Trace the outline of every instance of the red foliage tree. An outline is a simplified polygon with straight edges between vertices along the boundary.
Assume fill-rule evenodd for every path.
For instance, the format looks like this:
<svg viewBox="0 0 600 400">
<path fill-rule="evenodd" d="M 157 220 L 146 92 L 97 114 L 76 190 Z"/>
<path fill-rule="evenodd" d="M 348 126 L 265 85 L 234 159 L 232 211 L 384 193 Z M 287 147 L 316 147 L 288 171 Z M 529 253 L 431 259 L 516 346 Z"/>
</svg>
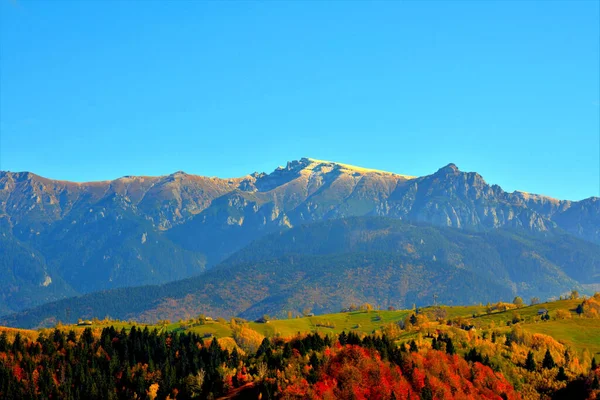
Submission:
<svg viewBox="0 0 600 400">
<path fill-rule="evenodd" d="M 434 399 L 521 399 L 519 395 L 502 375 L 479 363 L 470 364 L 462 358 L 456 355 L 452 356 L 440 351 L 431 350 L 424 354 L 416 353 L 407 354 L 408 359 L 400 366 L 393 365 L 389 362 L 382 360 L 376 352 L 357 346 L 348 346 L 331 350 L 318 381 L 309 392 L 309 397 L 319 399 L 341 399 L 345 398 L 383 400 L 392 399 L 419 399 L 426 387 L 430 390 Z"/>
</svg>

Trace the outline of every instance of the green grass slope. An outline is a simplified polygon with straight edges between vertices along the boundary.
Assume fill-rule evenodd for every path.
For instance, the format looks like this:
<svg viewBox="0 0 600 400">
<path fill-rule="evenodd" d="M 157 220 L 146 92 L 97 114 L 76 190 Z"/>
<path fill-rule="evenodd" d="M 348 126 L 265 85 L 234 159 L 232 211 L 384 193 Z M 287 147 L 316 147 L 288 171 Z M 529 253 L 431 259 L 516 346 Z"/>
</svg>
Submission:
<svg viewBox="0 0 600 400">
<path fill-rule="evenodd" d="M 421 323 L 421 329 L 397 329 L 395 336 L 399 342 L 415 339 L 429 331 L 443 332 L 453 328 L 446 323 L 453 321 L 453 325 L 475 326 L 477 330 L 494 331 L 504 336 L 515 328 L 527 332 L 547 335 L 580 354 L 588 352 L 600 360 L 600 318 L 588 318 L 578 315 L 575 310 L 581 299 L 575 300 L 560 300 L 502 311 L 493 311 L 487 315 L 485 305 L 467 306 L 442 306 L 420 308 L 419 313 L 426 316 L 428 322 Z M 306 333 L 338 334 L 342 332 L 355 332 L 361 335 L 387 331 L 392 326 L 402 326 L 415 311 L 411 309 L 389 311 L 372 309 L 307 316 L 296 316 L 292 318 L 272 319 L 267 323 L 249 321 L 244 323 L 238 319 L 236 323 L 223 319 L 204 321 L 197 318 L 176 322 L 162 322 L 158 324 L 141 324 L 133 321 L 95 320 L 91 327 L 95 329 L 110 325 L 128 330 L 133 326 L 145 327 L 171 331 L 189 331 L 205 336 L 216 337 L 220 339 L 234 338 L 236 330 L 242 327 L 255 332 L 258 337 L 278 337 L 287 338 Z M 68 325 L 60 325 L 59 329 L 81 332 L 86 326 Z M 538 310 L 542 308 L 548 310 L 550 320 L 544 321 L 539 317 Z M 558 318 L 557 314 L 559 310 L 568 311 L 570 318 Z M 445 317 L 442 324 L 434 318 L 441 313 Z M 510 323 L 517 313 L 521 321 L 515 324 Z M 30 337 L 36 331 L 26 331 Z M 3 328 L 13 332 L 17 332 L 12 328 Z"/>
</svg>

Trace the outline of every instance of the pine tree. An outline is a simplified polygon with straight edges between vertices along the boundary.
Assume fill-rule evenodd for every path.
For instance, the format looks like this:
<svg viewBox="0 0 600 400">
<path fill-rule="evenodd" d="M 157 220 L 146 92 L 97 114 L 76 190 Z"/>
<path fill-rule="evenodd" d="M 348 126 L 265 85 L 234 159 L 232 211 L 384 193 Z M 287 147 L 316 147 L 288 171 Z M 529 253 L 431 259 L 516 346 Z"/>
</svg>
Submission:
<svg viewBox="0 0 600 400">
<path fill-rule="evenodd" d="M 410 322 L 412 325 L 416 325 L 418 321 L 415 314 L 412 314 L 410 318 Z"/>
<path fill-rule="evenodd" d="M 559 369 L 559 371 L 556 377 L 557 380 L 560 381 L 565 381 L 568 379 L 566 375 L 565 370 L 563 366 L 560 366 Z"/>
<path fill-rule="evenodd" d="M 283 358 L 285 359 L 289 359 L 292 355 L 292 348 L 289 342 L 286 342 L 285 346 L 284 344 L 283 354 Z M 340 337 L 341 339 L 341 335 L 340 333 Z M 342 343 L 341 341 L 340 339 L 340 343 Z M 341 333 L 344 334 L 344 332 Z"/>
<path fill-rule="evenodd" d="M 306 354 L 306 350 L 302 341 L 299 341 L 298 344 L 297 349 L 302 357 L 303 356 Z"/>
<path fill-rule="evenodd" d="M 359 345 L 361 344 L 361 340 L 357 333 L 351 331 L 351 332 L 348 333 L 347 339 L 347 343 L 353 345 Z"/>
<path fill-rule="evenodd" d="M 420 396 L 421 400 L 433 400 L 433 393 L 431 389 L 428 377 L 425 377 L 425 384 L 421 392 Z"/>
<path fill-rule="evenodd" d="M 549 349 L 547 349 L 544 358 L 542 365 L 543 368 L 547 369 L 551 369 L 555 367 L 556 365 L 550 353 Z"/>
<path fill-rule="evenodd" d="M 454 355 L 456 351 L 451 338 L 448 338 L 446 345 L 446 353 L 450 355 Z"/>
<path fill-rule="evenodd" d="M 483 360 L 482 363 L 487 366 L 491 366 L 491 361 L 489 357 L 489 355 L 486 355 Z"/>
<path fill-rule="evenodd" d="M 320 362 L 318 357 L 316 353 L 314 352 L 313 351 L 309 359 L 309 364 L 313 367 L 311 368 L 316 369 L 320 366 Z"/>
<path fill-rule="evenodd" d="M 6 331 L 3 331 L 0 335 L 0 352 L 6 352 L 9 348 L 7 336 Z"/>
<path fill-rule="evenodd" d="M 24 345 L 23 345 L 20 332 L 17 332 L 13 341 L 12 348 L 13 353 L 22 353 L 24 349 Z"/>
<path fill-rule="evenodd" d="M 271 349 L 271 344 L 268 338 L 264 338 L 256 353 L 256 357 L 260 357 L 263 354 L 269 349 Z"/>
<path fill-rule="evenodd" d="M 235 368 L 237 368 L 240 360 L 240 356 L 238 350 L 237 352 L 237 347 L 234 347 L 233 352 L 232 350 L 230 361 L 231 359 L 231 366 Z"/>
<path fill-rule="evenodd" d="M 598 368 L 598 367 L 595 357 L 592 357 L 591 370 L 594 371 Z"/>
<path fill-rule="evenodd" d="M 537 367 L 536 364 L 535 360 L 531 351 L 529 351 L 527 357 L 525 364 L 525 368 L 529 371 L 535 371 Z"/>
<path fill-rule="evenodd" d="M 409 344 L 410 346 L 410 352 L 418 352 L 418 348 L 415 341 L 413 340 L 411 340 Z"/>
</svg>

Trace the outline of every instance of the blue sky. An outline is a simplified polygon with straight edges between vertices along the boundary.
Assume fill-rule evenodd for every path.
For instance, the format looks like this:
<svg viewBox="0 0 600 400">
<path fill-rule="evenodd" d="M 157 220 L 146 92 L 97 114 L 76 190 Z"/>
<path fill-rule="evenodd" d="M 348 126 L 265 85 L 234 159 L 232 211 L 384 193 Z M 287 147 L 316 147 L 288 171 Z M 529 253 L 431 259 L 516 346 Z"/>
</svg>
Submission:
<svg viewBox="0 0 600 400">
<path fill-rule="evenodd" d="M 110 179 L 126 175 L 161 175 L 183 170 L 189 173 L 223 177 L 240 176 L 256 171 L 270 171 L 289 160 L 312 157 L 413 175 L 426 175 L 453 161 L 463 170 L 480 172 L 489 183 L 499 184 L 506 190 L 521 190 L 574 200 L 600 194 L 599 1 L 338 2 L 258 2 L 44 1 L 0 0 L 0 170 L 30 171 L 52 178 L 80 181 Z"/>
</svg>

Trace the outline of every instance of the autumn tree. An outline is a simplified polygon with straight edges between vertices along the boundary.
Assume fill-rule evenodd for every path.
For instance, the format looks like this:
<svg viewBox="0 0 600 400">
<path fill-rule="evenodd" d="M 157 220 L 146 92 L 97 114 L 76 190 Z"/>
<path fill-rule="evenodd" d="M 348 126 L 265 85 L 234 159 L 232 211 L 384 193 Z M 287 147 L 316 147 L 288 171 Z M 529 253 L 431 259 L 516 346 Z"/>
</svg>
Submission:
<svg viewBox="0 0 600 400">
<path fill-rule="evenodd" d="M 434 309 L 433 313 L 435 320 L 439 321 L 443 321 L 447 316 L 447 312 L 444 308 L 440 307 L 438 307 Z"/>
<path fill-rule="evenodd" d="M 513 304 L 518 307 L 522 307 L 524 304 L 523 299 L 521 297 L 517 296 L 513 299 Z"/>
<path fill-rule="evenodd" d="M 201 369 L 194 375 L 190 374 L 185 378 L 184 382 L 186 387 L 192 398 L 199 397 L 202 392 L 202 388 L 205 378 L 205 372 Z"/>
<path fill-rule="evenodd" d="M 579 297 L 579 292 L 576 290 L 572 290 L 570 295 L 570 299 L 573 300 L 578 299 Z"/>
<path fill-rule="evenodd" d="M 530 305 L 536 305 L 540 303 L 540 299 L 537 297 L 532 297 L 530 300 Z"/>
</svg>

